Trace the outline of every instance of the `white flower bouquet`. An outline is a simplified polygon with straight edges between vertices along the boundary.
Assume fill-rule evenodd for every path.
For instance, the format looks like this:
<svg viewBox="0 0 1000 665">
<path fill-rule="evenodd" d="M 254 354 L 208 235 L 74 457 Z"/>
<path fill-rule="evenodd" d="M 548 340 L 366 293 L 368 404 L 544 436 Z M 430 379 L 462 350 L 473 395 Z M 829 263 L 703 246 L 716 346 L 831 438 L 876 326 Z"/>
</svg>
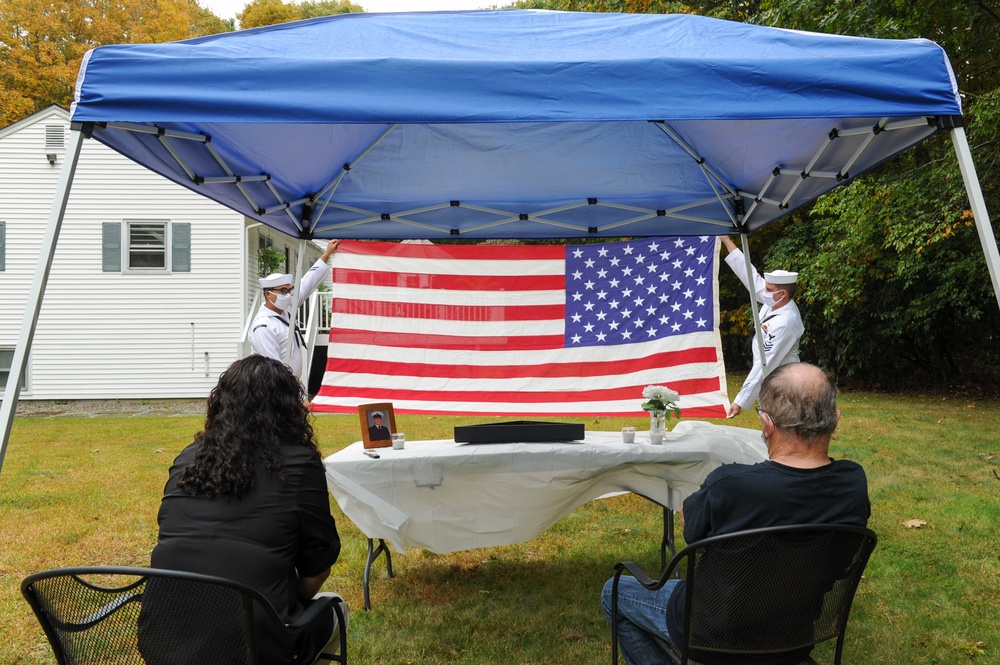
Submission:
<svg viewBox="0 0 1000 665">
<path fill-rule="evenodd" d="M 678 403 L 680 396 L 677 392 L 665 386 L 652 385 L 644 388 L 642 393 L 643 397 L 646 401 L 642 403 L 641 408 L 647 411 L 657 411 L 664 412 L 668 420 L 672 416 L 679 418 L 681 416 Z"/>
</svg>

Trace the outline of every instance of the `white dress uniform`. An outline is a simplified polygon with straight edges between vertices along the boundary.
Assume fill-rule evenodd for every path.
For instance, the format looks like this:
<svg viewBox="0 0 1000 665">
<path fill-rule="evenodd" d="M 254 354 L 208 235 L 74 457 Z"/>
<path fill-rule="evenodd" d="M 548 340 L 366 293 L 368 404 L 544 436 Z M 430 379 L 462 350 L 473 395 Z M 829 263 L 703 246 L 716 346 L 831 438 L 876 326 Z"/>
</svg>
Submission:
<svg viewBox="0 0 1000 665">
<path fill-rule="evenodd" d="M 290 337 L 295 340 L 287 363 L 293 374 L 301 380 L 303 364 L 303 351 L 305 344 L 301 334 L 297 327 L 293 329 L 289 319 L 290 312 L 286 311 L 279 314 L 262 304 L 255 316 L 250 328 L 249 337 L 252 353 L 285 362 L 288 342 Z M 316 289 L 331 270 L 330 266 L 323 260 L 318 260 L 301 279 L 298 289 L 300 303 L 305 301 Z"/>
<path fill-rule="evenodd" d="M 794 301 L 789 301 L 775 311 L 765 304 L 759 312 L 765 357 L 767 362 L 766 367 L 762 364 L 760 356 L 760 346 L 755 338 L 753 345 L 753 366 L 739 393 L 733 401 L 743 410 L 747 410 L 756 400 L 763 380 L 767 373 L 781 365 L 799 361 L 798 350 L 799 340 L 804 331 L 801 315 Z M 751 285 L 747 284 L 747 279 L 744 255 L 738 248 L 729 252 L 725 258 L 726 262 L 747 288 L 751 291 Z M 758 302 L 764 303 L 765 279 L 754 270 L 754 283 L 752 289 Z"/>
</svg>

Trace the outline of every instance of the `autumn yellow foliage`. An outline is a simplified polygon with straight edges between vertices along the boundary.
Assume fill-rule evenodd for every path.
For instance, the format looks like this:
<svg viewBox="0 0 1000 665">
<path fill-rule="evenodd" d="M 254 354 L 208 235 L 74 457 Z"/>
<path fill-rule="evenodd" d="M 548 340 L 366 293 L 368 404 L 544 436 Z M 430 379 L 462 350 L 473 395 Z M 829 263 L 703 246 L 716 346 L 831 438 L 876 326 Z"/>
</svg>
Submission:
<svg viewBox="0 0 1000 665">
<path fill-rule="evenodd" d="M 232 27 L 192 0 L 76 0 L 4 0 L 0 5 L 0 127 L 6 126 L 50 105 L 69 106 L 82 59 L 87 51 L 98 46 L 120 43 L 158 43 L 229 31 Z"/>
</svg>

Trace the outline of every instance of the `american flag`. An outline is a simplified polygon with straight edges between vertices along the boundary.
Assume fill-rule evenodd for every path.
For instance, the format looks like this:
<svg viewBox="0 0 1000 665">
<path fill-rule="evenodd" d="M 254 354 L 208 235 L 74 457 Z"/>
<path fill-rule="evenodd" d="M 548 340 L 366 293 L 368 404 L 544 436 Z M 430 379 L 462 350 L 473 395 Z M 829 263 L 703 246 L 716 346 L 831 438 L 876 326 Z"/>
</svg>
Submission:
<svg viewBox="0 0 1000 665">
<path fill-rule="evenodd" d="M 355 412 L 358 404 L 389 401 L 398 413 L 540 416 L 641 416 L 642 390 L 646 385 L 666 385 L 679 393 L 683 417 L 724 417 L 728 402 L 718 326 L 718 248 L 715 236 L 647 239 L 566 246 L 517 246 L 342 242 L 333 260 L 333 306 L 326 372 L 312 409 L 319 412 Z"/>
</svg>

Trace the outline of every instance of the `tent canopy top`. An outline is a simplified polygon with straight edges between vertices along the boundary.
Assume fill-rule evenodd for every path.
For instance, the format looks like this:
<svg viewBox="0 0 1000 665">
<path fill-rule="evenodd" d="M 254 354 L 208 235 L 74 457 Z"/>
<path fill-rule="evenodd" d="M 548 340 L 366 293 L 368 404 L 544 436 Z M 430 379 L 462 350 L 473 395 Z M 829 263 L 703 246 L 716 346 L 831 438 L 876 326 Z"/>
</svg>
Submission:
<svg viewBox="0 0 1000 665">
<path fill-rule="evenodd" d="M 789 31 L 687 15 L 606 14 L 504 10 L 491 11 L 340 15 L 172 43 L 100 47 L 87 54 L 78 82 L 71 120 L 88 134 L 157 172 L 285 233 L 317 238 L 586 237 L 719 234 L 758 228 L 955 122 L 962 110 L 949 62 L 940 47 L 926 40 L 877 40 Z"/>
</svg>

